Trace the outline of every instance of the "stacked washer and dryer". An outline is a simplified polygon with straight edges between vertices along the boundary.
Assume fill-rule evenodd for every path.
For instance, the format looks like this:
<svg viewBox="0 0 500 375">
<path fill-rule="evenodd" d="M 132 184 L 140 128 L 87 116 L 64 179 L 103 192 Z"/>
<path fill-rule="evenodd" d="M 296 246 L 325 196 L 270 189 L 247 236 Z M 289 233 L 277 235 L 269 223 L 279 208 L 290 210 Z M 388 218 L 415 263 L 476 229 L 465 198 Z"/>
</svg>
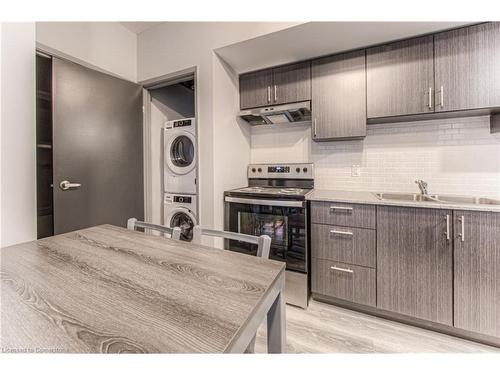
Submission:
<svg viewBox="0 0 500 375">
<path fill-rule="evenodd" d="M 171 227 L 181 227 L 181 240 L 188 241 L 192 240 L 193 227 L 198 223 L 197 210 L 197 147 L 196 122 L 195 118 L 187 118 L 171 121 L 167 121 L 164 130 L 164 165 L 163 169 L 164 179 L 164 225 Z"/>
</svg>

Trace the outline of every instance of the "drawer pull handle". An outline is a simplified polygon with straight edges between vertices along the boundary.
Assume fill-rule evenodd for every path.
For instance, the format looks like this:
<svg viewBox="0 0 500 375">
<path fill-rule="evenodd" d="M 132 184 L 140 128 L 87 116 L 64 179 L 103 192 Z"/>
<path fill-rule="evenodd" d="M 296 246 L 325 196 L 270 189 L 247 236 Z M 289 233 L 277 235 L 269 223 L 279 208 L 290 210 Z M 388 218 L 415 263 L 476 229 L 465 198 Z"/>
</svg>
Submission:
<svg viewBox="0 0 500 375">
<path fill-rule="evenodd" d="M 353 236 L 353 232 L 347 231 L 334 230 L 330 230 L 331 235 L 332 234 L 336 234 L 343 235 Z"/>
<path fill-rule="evenodd" d="M 338 206 L 330 206 L 330 210 L 340 210 L 349 211 L 353 211 L 353 208 L 352 207 Z"/>
<path fill-rule="evenodd" d="M 330 268 L 335 271 L 338 271 L 348 273 L 353 273 L 355 272 L 351 269 L 342 268 L 334 266 L 331 266 Z"/>
</svg>

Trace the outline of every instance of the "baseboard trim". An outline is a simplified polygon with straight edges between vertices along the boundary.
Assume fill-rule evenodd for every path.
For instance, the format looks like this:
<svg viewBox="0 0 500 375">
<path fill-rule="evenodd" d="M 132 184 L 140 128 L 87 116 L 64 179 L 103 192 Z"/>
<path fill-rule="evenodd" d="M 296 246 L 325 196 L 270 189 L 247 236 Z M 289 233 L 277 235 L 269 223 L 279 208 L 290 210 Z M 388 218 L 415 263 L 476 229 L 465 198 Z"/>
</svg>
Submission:
<svg viewBox="0 0 500 375">
<path fill-rule="evenodd" d="M 491 346 L 500 348 L 500 338 L 493 337 L 464 330 L 444 325 L 406 316 L 401 314 L 396 313 L 383 310 L 373 307 L 366 306 L 324 295 L 312 293 L 312 297 L 314 300 L 331 304 L 341 307 L 364 313 L 386 319 L 426 329 L 464 339 Z"/>
</svg>

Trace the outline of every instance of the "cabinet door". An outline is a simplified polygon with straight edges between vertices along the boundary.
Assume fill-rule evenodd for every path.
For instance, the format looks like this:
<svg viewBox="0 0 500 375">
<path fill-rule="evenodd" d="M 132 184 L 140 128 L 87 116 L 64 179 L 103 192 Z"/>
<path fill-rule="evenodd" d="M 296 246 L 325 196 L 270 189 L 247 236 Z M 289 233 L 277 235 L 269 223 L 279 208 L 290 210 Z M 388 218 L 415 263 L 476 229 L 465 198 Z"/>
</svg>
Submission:
<svg viewBox="0 0 500 375">
<path fill-rule="evenodd" d="M 433 36 L 426 36 L 371 48 L 367 50 L 367 108 L 368 118 L 396 116 L 434 112 L 434 103 Z"/>
<path fill-rule="evenodd" d="M 312 101 L 313 123 L 313 140 L 327 140 L 339 138 L 357 138 L 366 136 L 366 85 L 365 50 L 320 59 L 312 61 Z"/>
<path fill-rule="evenodd" d="M 500 337 L 500 213 L 464 211 L 454 211 L 454 231 L 455 235 L 454 250 L 454 323 L 455 327 L 483 334 Z"/>
<path fill-rule="evenodd" d="M 413 317 L 448 325 L 452 325 L 453 284 L 453 276 L 451 228 L 452 212 L 447 210 L 442 210 L 418 208 L 378 206 L 377 211 L 377 306 L 381 309 L 399 313 Z"/>
<path fill-rule="evenodd" d="M 272 99 L 274 104 L 281 104 L 302 101 L 311 100 L 311 74 L 310 61 L 306 62 L 284 66 L 273 69 L 273 82 Z"/>
<path fill-rule="evenodd" d="M 240 99 L 240 108 L 243 109 L 265 106 L 272 104 L 272 97 L 271 93 L 272 85 L 272 69 L 265 70 L 243 74 L 239 76 Z"/>
<path fill-rule="evenodd" d="M 500 23 L 487 23 L 441 33 L 435 36 L 435 72 L 436 94 L 436 111 L 448 111 L 494 107 L 500 106 Z"/>
</svg>

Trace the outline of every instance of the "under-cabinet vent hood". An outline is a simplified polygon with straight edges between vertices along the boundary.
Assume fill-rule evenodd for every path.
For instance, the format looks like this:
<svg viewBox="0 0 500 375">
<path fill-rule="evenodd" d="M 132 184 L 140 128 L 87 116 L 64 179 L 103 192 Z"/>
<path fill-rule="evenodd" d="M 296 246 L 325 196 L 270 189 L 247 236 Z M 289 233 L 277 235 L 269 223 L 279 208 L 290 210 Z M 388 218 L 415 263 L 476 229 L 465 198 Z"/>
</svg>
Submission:
<svg viewBox="0 0 500 375">
<path fill-rule="evenodd" d="M 294 103 L 274 106 L 244 110 L 239 113 L 239 117 L 240 117 L 247 122 L 252 125 L 286 124 L 290 123 L 307 122 L 311 122 L 311 105 L 310 101 Z"/>
</svg>

